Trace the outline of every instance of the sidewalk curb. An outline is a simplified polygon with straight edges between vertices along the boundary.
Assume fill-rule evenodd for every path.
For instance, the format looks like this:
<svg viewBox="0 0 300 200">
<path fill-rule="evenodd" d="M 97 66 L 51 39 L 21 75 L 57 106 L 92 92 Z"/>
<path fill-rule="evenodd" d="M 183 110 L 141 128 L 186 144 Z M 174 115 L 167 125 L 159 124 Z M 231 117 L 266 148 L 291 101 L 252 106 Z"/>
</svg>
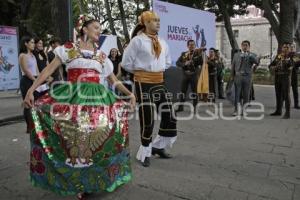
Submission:
<svg viewBox="0 0 300 200">
<path fill-rule="evenodd" d="M 0 95 L 0 100 L 3 99 L 11 99 L 18 98 L 22 99 L 22 96 L 3 96 L 1 97 Z"/>
<path fill-rule="evenodd" d="M 24 116 L 22 115 L 17 115 L 15 116 L 9 117 L 1 119 L 0 120 L 0 127 L 3 126 L 13 123 L 20 122 L 18 121 L 22 121 L 24 120 Z"/>
</svg>

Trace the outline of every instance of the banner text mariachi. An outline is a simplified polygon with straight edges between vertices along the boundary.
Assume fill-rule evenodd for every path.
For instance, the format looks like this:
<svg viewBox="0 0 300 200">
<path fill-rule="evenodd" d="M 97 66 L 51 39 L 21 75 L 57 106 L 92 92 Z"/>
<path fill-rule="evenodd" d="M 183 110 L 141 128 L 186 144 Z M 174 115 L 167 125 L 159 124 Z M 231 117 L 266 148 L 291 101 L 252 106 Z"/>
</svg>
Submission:
<svg viewBox="0 0 300 200">
<path fill-rule="evenodd" d="M 189 33 L 188 28 L 184 27 L 174 26 L 169 25 L 168 28 L 168 40 L 186 41 L 193 39 L 192 38 L 191 34 L 190 36 Z"/>
</svg>

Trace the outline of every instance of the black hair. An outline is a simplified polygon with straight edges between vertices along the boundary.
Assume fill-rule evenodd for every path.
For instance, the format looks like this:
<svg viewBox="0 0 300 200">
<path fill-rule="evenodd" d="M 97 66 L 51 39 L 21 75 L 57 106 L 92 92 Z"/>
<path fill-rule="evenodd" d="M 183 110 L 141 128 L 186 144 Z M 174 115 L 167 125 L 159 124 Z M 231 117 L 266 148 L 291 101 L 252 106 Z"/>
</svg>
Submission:
<svg viewBox="0 0 300 200">
<path fill-rule="evenodd" d="M 196 43 L 195 42 L 195 41 L 191 39 L 187 41 L 187 45 L 188 45 L 192 42 Z"/>
<path fill-rule="evenodd" d="M 100 22 L 95 19 L 91 19 L 93 20 L 89 20 L 84 22 L 79 34 L 80 36 L 84 36 L 83 28 L 88 26 L 88 25 L 93 23 L 94 22 L 98 22 L 98 23 Z"/>
<path fill-rule="evenodd" d="M 116 48 L 112 48 L 109 53 L 108 58 L 111 59 L 112 57 L 111 53 L 112 55 L 112 50 L 115 50 L 113 49 L 117 50 L 116 60 L 117 58 L 118 60 L 119 54 L 119 50 Z"/>
<path fill-rule="evenodd" d="M 122 55 L 119 54 L 119 50 L 116 48 L 112 48 L 110 51 L 109 56 L 108 54 L 108 58 L 112 61 L 112 57 L 111 53 L 113 49 L 116 49 L 117 50 L 117 54 L 115 58 L 115 62 L 120 63 L 122 60 Z"/>
<path fill-rule="evenodd" d="M 61 43 L 61 39 L 57 37 L 55 37 L 53 38 L 49 41 L 50 46 L 51 45 L 52 45 L 56 43 L 62 44 Z"/>
<path fill-rule="evenodd" d="M 138 32 L 142 31 L 140 30 L 145 30 L 146 26 L 141 24 L 137 24 L 139 25 L 136 25 L 131 35 L 131 39 L 133 39 L 136 35 L 137 37 Z"/>
<path fill-rule="evenodd" d="M 216 52 L 216 49 L 212 47 L 208 50 L 212 51 L 211 50 L 215 52 Z"/>
<path fill-rule="evenodd" d="M 25 44 L 26 43 L 27 43 L 32 40 L 34 40 L 34 37 L 32 36 L 24 36 L 21 38 L 20 47 L 20 54 L 23 53 L 27 53 L 27 48 Z"/>
<path fill-rule="evenodd" d="M 123 48 L 127 45 L 129 45 L 129 41 L 126 41 L 122 46 Z"/>
<path fill-rule="evenodd" d="M 242 41 L 242 44 L 246 43 L 247 44 L 250 46 L 250 41 L 246 40 Z"/>
<path fill-rule="evenodd" d="M 33 52 L 34 55 L 37 56 L 38 56 L 39 53 L 43 58 L 45 60 L 47 60 L 47 57 L 44 51 L 42 50 L 38 50 L 36 46 L 35 46 L 35 50 Z M 34 38 L 35 45 L 40 41 L 43 41 L 41 38 L 37 37 Z"/>
<path fill-rule="evenodd" d="M 35 37 L 34 40 L 35 44 L 36 44 L 40 41 L 42 41 L 42 39 L 38 37 Z"/>
<path fill-rule="evenodd" d="M 293 43 L 286 41 L 281 44 L 283 45 L 291 45 Z"/>
<path fill-rule="evenodd" d="M 108 29 L 104 29 L 101 34 L 110 34 L 110 31 Z"/>
</svg>

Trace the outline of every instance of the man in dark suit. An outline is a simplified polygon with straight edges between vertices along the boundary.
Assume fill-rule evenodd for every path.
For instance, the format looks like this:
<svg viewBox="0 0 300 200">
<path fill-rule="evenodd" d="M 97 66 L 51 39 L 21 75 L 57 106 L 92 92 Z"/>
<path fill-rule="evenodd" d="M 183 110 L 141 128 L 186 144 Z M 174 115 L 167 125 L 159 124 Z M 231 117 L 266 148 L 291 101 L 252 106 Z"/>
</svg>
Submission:
<svg viewBox="0 0 300 200">
<path fill-rule="evenodd" d="M 195 108 L 198 102 L 197 91 L 197 84 L 199 76 L 201 66 L 203 62 L 202 53 L 202 49 L 196 49 L 195 41 L 190 39 L 187 43 L 188 51 L 182 53 L 180 57 L 178 59 L 176 63 L 177 66 L 181 68 L 183 73 L 183 77 L 181 85 L 181 91 L 180 102 L 184 102 L 186 98 L 186 94 L 189 86 L 191 87 L 191 90 L 193 94 L 193 104 Z M 183 105 L 180 105 L 177 110 L 177 112 L 183 111 Z"/>
<path fill-rule="evenodd" d="M 244 107 L 244 105 L 248 103 L 249 99 L 250 91 L 252 83 L 252 78 L 253 68 L 254 66 L 259 64 L 259 59 L 254 53 L 250 52 L 250 42 L 246 40 L 241 43 L 241 47 L 242 51 L 240 52 L 235 53 L 232 63 L 231 77 L 234 81 L 235 87 L 235 109 L 233 115 L 235 116 L 243 113 L 238 113 L 238 107 L 240 106 Z"/>
<path fill-rule="evenodd" d="M 49 63 L 55 58 L 55 56 L 54 52 L 53 52 L 55 48 L 61 45 L 61 40 L 58 38 L 52 38 L 49 42 L 50 47 L 51 45 L 51 51 L 47 52 L 49 53 L 47 54 Z"/>
<path fill-rule="evenodd" d="M 220 55 L 220 51 L 216 49 L 215 52 L 216 59 L 217 65 L 217 82 L 218 94 L 217 94 L 219 99 L 225 99 L 224 94 L 224 80 L 225 68 L 223 60 Z"/>
<path fill-rule="evenodd" d="M 291 77 L 292 71 L 294 67 L 294 62 L 290 55 L 290 43 L 286 42 L 282 45 L 281 52 L 281 53 L 277 55 L 270 65 L 269 67 L 270 71 L 274 73 L 275 75 L 275 82 L 276 104 L 276 111 L 269 115 L 274 116 L 281 116 L 282 112 L 283 102 L 285 102 L 285 107 L 286 111 L 284 117 L 283 115 L 283 119 L 289 119 L 290 117 L 290 97 Z"/>
<path fill-rule="evenodd" d="M 61 40 L 58 38 L 55 37 L 51 39 L 49 43 L 51 47 L 51 52 L 50 50 L 47 54 L 49 64 L 55 57 L 55 56 L 54 52 L 53 52 L 55 48 L 61 45 Z M 63 64 L 62 67 L 57 68 L 54 73 L 53 76 L 54 80 L 52 81 L 61 81 L 66 79 L 66 74 L 65 67 Z"/>
<path fill-rule="evenodd" d="M 292 89 L 293 93 L 294 101 L 294 108 L 296 109 L 300 109 L 299 105 L 299 101 L 298 84 L 298 72 L 300 64 L 300 56 L 297 52 L 296 54 L 296 48 L 295 44 L 292 44 L 291 47 L 291 51 L 290 55 L 294 62 L 294 67 L 292 71 L 291 80 Z"/>
<path fill-rule="evenodd" d="M 207 64 L 208 64 L 209 80 L 209 99 L 213 102 L 215 102 L 218 92 L 217 76 L 218 66 L 219 64 L 216 55 L 216 51 L 214 48 L 210 48 L 209 51 L 208 59 Z"/>
</svg>

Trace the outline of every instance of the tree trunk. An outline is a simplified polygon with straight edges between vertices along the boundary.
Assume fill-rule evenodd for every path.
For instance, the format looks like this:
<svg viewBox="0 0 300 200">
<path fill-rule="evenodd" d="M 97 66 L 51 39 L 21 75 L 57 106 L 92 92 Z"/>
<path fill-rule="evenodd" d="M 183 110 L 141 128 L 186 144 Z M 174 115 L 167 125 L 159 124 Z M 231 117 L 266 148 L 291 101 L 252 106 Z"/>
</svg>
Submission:
<svg viewBox="0 0 300 200">
<path fill-rule="evenodd" d="M 143 0 L 144 2 L 145 11 L 146 10 L 150 10 L 150 5 L 149 0 Z"/>
<path fill-rule="evenodd" d="M 272 30 L 274 33 L 278 41 L 279 41 L 280 34 L 279 33 L 280 25 L 278 17 L 276 14 L 276 13 L 272 8 L 269 0 L 262 0 L 262 8 L 264 11 L 264 16 L 269 22 L 271 26 Z"/>
<path fill-rule="evenodd" d="M 141 10 L 140 12 L 140 0 L 136 0 L 136 23 L 138 23 L 138 18 L 140 14 Z"/>
<path fill-rule="evenodd" d="M 92 9 L 92 14 L 94 15 L 96 19 L 100 21 L 101 19 L 101 11 L 102 7 L 101 2 L 100 0 L 95 1 L 97 0 L 93 0 L 91 1 L 92 3 L 92 7 L 91 11 Z M 89 4 L 88 2 L 87 4 Z"/>
<path fill-rule="evenodd" d="M 127 42 L 130 40 L 129 34 L 127 26 L 126 18 L 124 9 L 122 0 L 118 0 L 118 5 L 120 12 L 121 20 L 123 28 L 125 38 Z"/>
<path fill-rule="evenodd" d="M 80 8 L 80 14 L 82 14 L 86 12 L 84 5 L 83 0 L 78 0 L 79 10 Z"/>
<path fill-rule="evenodd" d="M 221 13 L 222 13 L 225 27 L 230 43 L 231 46 L 233 51 L 239 49 L 238 45 L 233 32 L 231 23 L 229 14 L 228 13 L 226 5 L 223 0 L 219 0 L 218 2 L 218 6 Z"/>
<path fill-rule="evenodd" d="M 63 43 L 64 42 L 71 40 L 71 38 L 69 38 L 69 26 L 68 7 L 68 0 L 52 0 L 51 3 L 51 12 L 53 19 L 53 23 L 55 35 L 56 37 L 60 37 Z"/>
<path fill-rule="evenodd" d="M 284 42 L 288 42 L 292 43 L 293 41 L 294 20 L 294 11 L 295 5 L 294 0 L 280 0 L 280 22 L 279 41 L 279 48 Z"/>
<path fill-rule="evenodd" d="M 21 1 L 20 10 L 20 16 L 19 29 L 19 33 L 20 37 L 25 36 L 23 35 L 28 35 L 29 33 L 28 29 L 27 28 L 26 20 L 28 19 L 28 14 L 29 16 L 30 9 L 32 2 L 32 1 L 27 0 L 23 0 Z"/>
<path fill-rule="evenodd" d="M 299 48 L 300 44 L 300 1 L 296 1 L 295 3 L 294 22 L 295 22 L 294 27 L 295 33 L 294 35 L 296 43 Z"/>
<path fill-rule="evenodd" d="M 108 17 L 109 25 L 113 35 L 117 35 L 116 32 L 115 28 L 114 27 L 114 22 L 112 17 L 111 8 L 110 10 L 109 0 L 106 0 L 104 1 Z"/>
</svg>

